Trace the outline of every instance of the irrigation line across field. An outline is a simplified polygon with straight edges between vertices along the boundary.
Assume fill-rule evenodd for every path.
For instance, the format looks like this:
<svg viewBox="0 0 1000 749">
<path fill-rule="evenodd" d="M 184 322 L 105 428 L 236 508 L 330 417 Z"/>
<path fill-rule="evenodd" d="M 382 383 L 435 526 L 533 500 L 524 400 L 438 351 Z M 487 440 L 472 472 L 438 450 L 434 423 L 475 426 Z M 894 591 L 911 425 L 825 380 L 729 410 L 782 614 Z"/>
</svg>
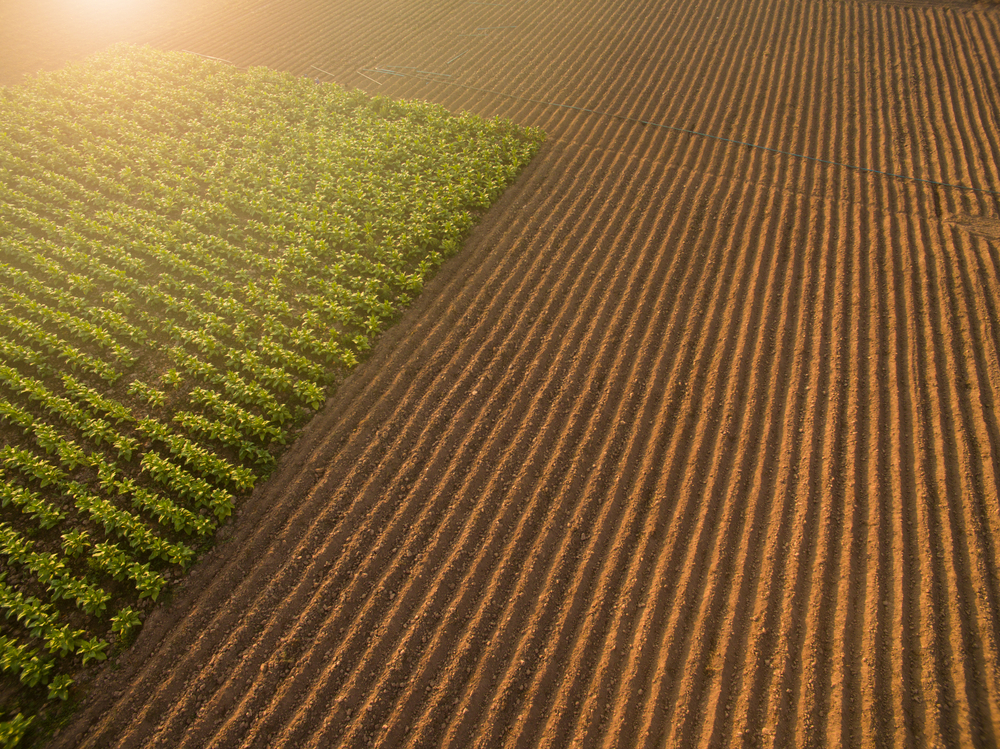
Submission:
<svg viewBox="0 0 1000 749">
<path fill-rule="evenodd" d="M 530 98 L 495 90 L 481 88 L 467 84 L 442 80 L 441 83 L 457 86 L 473 91 L 507 97 L 519 101 L 553 107 L 569 109 L 600 116 L 609 117 L 695 136 L 716 140 L 727 143 L 761 150 L 815 162 L 898 179 L 991 195 L 1000 196 L 1000 191 L 932 180 L 884 171 L 876 169 L 822 159 L 818 157 L 784 151 L 771 147 L 731 139 L 720 136 L 627 116 L 578 106 Z M 394 75 L 408 75 L 394 72 Z"/>
<path fill-rule="evenodd" d="M 236 65 L 233 62 L 219 57 L 204 54 L 183 49 L 179 51 L 187 53 L 192 54 L 208 59 L 210 59 L 226 63 L 232 65 Z"/>
<path fill-rule="evenodd" d="M 452 77 L 452 75 L 419 69 L 415 66 L 391 65 L 384 65 L 379 68 L 384 71 L 405 70 L 412 70 L 417 74 L 436 75 L 446 77 Z"/>
</svg>

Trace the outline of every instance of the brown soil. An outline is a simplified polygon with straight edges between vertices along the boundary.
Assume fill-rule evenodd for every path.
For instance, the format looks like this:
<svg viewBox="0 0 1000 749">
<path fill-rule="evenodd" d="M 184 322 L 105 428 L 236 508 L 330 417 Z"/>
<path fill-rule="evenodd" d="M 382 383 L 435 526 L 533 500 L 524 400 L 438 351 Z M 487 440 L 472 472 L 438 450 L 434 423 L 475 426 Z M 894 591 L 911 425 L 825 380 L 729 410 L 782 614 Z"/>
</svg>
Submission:
<svg viewBox="0 0 1000 749">
<path fill-rule="evenodd" d="M 996 746 L 1000 738 L 1000 207 L 997 195 L 887 177 L 658 127 L 668 125 L 832 161 L 1000 192 L 1000 14 L 986 7 L 831 0 L 516 0 L 476 3 L 465 0 L 201 0 L 190 12 L 120 36 L 250 64 L 268 65 L 392 96 L 417 97 L 546 129 L 548 145 L 424 294 L 309 426 L 272 480 L 252 495 L 221 544 L 145 627 L 135 647 L 104 675 L 53 747 L 608 746 Z M 46 67 L 83 52 L 69 43 L 43 60 Z M 405 77 L 373 72 L 379 66 L 408 66 Z"/>
</svg>

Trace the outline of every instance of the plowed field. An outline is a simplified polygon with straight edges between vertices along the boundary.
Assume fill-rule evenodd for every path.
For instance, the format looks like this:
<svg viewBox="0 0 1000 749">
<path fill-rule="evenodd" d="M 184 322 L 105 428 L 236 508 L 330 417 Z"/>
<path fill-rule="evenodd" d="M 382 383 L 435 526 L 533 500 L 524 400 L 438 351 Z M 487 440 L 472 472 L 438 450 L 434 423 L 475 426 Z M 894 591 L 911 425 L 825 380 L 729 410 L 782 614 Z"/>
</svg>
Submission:
<svg viewBox="0 0 1000 749">
<path fill-rule="evenodd" d="M 1000 53 L 1000 10 L 985 5 L 824 0 L 425 0 L 206 0 L 185 16 L 119 38 L 293 71 L 396 97 L 417 97 L 546 129 L 548 144 L 395 329 L 327 404 L 269 483 L 255 491 L 223 542 L 147 625 L 120 667 L 99 678 L 75 721 L 55 738 L 55 747 L 610 746 L 996 746 L 1000 739 Z M 945 187 L 851 167 L 976 188 Z"/>
</svg>

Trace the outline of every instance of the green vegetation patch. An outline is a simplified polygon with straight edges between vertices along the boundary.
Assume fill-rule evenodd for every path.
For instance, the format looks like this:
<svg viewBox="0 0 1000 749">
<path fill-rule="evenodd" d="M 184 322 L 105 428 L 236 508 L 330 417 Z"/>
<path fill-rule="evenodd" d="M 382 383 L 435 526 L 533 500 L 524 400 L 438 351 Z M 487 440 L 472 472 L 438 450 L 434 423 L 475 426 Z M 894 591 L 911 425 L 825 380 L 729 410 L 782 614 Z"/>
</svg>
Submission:
<svg viewBox="0 0 1000 749">
<path fill-rule="evenodd" d="M 270 472 L 297 425 L 322 406 L 328 393 L 446 257 L 457 251 L 477 212 L 489 207 L 537 150 L 541 135 L 503 121 L 453 115 L 434 105 L 391 101 L 264 69 L 242 70 L 187 54 L 117 46 L 97 57 L 0 92 L 0 667 L 0 746 L 13 743 L 49 700 L 66 699 L 78 671 L 131 640 L 149 606 L 189 567 L 245 493 Z"/>
</svg>

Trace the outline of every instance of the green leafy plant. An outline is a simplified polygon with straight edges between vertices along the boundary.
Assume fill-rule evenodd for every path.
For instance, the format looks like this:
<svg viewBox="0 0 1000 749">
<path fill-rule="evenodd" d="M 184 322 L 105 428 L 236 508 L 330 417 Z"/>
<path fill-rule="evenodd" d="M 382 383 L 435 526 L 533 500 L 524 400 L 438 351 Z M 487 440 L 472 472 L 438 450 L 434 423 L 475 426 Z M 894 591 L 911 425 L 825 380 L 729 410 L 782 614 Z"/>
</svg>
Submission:
<svg viewBox="0 0 1000 749">
<path fill-rule="evenodd" d="M 129 636 L 135 629 L 141 625 L 141 619 L 139 613 L 135 611 L 131 607 L 126 606 L 111 619 L 112 631 L 123 637 Z"/>
<path fill-rule="evenodd" d="M 18 742 L 41 703 L 68 699 L 73 668 L 105 660 L 114 634 L 126 641 L 140 625 L 139 609 L 163 595 L 170 573 L 184 572 L 249 491 L 272 470 L 291 434 L 315 411 L 468 233 L 475 214 L 495 199 L 539 147 L 541 133 L 416 102 L 392 102 L 262 69 L 246 71 L 188 54 L 118 45 L 79 64 L 4 89 L 0 102 L 0 554 L 15 583 L 0 576 L 2 686 L 18 698 L 0 723 L 0 745 Z"/>
</svg>

